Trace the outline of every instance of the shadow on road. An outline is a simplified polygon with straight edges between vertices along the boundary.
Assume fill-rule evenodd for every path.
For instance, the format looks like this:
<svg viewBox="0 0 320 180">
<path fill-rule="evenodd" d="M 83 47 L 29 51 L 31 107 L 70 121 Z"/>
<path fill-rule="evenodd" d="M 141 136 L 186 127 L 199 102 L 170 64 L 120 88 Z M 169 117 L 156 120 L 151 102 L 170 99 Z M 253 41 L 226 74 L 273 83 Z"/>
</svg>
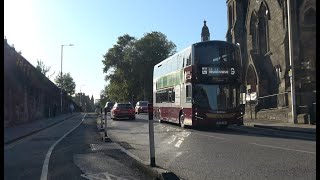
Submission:
<svg viewBox="0 0 320 180">
<path fill-rule="evenodd" d="M 289 139 L 303 140 L 312 141 L 316 141 L 316 135 L 314 134 L 303 133 L 297 132 L 291 132 L 278 130 L 262 128 L 257 127 L 245 126 L 240 126 L 232 125 L 227 128 L 213 127 L 215 126 L 209 127 L 200 127 L 196 128 L 188 126 L 187 125 L 184 129 L 186 130 L 202 132 L 207 132 L 223 134 L 238 135 L 252 136 L 261 137 L 282 138 Z M 160 124 L 170 125 L 168 126 L 180 128 L 178 124 L 173 123 L 169 122 L 163 122 Z"/>
</svg>

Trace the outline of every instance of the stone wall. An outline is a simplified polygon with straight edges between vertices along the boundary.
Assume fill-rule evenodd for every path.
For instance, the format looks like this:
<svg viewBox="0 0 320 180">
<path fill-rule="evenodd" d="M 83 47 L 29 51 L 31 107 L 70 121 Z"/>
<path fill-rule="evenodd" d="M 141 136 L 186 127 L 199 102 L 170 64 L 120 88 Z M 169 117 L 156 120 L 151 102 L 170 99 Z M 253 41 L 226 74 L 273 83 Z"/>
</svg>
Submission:
<svg viewBox="0 0 320 180">
<path fill-rule="evenodd" d="M 53 116 L 53 108 L 56 103 L 57 109 L 57 115 L 61 114 L 60 109 L 60 89 L 32 65 L 20 54 L 13 47 L 9 46 L 6 39 L 4 39 L 4 126 L 7 127 L 36 120 L 39 119 Z M 63 91 L 63 113 L 68 113 L 68 105 L 74 101 Z M 79 112 L 79 107 L 75 104 L 75 110 Z"/>
<path fill-rule="evenodd" d="M 252 114 L 252 118 L 253 120 L 257 120 L 257 122 L 260 120 L 265 120 L 275 122 L 287 123 L 290 115 L 291 110 L 287 107 L 281 108 L 269 109 L 261 110 L 257 111 L 255 106 L 252 106 L 251 108 Z M 246 106 L 245 112 L 245 116 L 243 116 L 247 119 L 251 119 L 250 108 L 249 106 Z"/>
</svg>

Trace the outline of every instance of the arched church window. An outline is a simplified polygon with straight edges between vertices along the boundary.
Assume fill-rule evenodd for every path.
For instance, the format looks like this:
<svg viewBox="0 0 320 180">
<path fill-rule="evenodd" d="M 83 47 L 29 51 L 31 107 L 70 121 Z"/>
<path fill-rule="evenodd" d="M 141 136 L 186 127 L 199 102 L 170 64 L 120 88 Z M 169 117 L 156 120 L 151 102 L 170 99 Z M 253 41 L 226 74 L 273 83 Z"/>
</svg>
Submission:
<svg viewBox="0 0 320 180">
<path fill-rule="evenodd" d="M 232 28 L 232 23 L 233 11 L 231 6 L 229 6 L 229 27 Z"/>
<path fill-rule="evenodd" d="M 254 53 L 257 53 L 259 48 L 259 44 L 258 29 L 258 22 L 259 22 L 255 12 L 253 12 L 251 16 L 250 25 L 250 32 L 252 39 L 252 49 Z"/>
<path fill-rule="evenodd" d="M 269 11 L 265 4 L 266 3 L 262 3 L 259 10 L 258 14 L 259 18 L 258 17 L 259 21 L 258 29 L 259 33 L 259 52 L 261 55 L 265 55 L 269 50 L 269 45 L 268 24 Z"/>
</svg>

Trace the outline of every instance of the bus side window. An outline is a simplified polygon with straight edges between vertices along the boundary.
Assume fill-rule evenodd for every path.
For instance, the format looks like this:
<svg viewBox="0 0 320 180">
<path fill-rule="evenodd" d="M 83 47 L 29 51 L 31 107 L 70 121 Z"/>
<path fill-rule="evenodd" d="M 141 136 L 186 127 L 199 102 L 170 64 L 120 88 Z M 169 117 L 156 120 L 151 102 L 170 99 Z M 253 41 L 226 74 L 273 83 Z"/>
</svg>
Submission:
<svg viewBox="0 0 320 180">
<path fill-rule="evenodd" d="M 186 102 L 189 103 L 190 103 L 192 99 L 191 86 L 192 85 L 186 85 Z"/>
<path fill-rule="evenodd" d="M 187 63 L 186 66 L 192 65 L 191 64 L 191 53 L 187 59 Z"/>
<path fill-rule="evenodd" d="M 172 94 L 172 101 L 170 102 L 174 103 L 175 101 L 175 92 L 173 87 Z"/>
</svg>

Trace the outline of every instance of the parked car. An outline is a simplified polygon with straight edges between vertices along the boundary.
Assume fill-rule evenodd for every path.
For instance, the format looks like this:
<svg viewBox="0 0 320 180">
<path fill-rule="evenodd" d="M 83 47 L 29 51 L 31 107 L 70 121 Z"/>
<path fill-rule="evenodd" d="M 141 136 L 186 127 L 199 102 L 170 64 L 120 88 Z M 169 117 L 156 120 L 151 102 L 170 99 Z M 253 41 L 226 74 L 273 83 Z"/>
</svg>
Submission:
<svg viewBox="0 0 320 180">
<path fill-rule="evenodd" d="M 135 119 L 135 111 L 131 103 L 115 103 L 112 109 L 111 110 L 111 119 L 116 120 L 114 119 L 123 118 Z"/>
<path fill-rule="evenodd" d="M 105 106 L 105 107 L 108 113 L 109 111 L 110 113 L 110 111 L 114 105 L 115 104 L 111 102 L 107 102 Z"/>
<path fill-rule="evenodd" d="M 147 113 L 148 111 L 148 101 L 138 101 L 136 104 L 135 109 L 135 113 L 137 114 L 145 112 Z"/>
</svg>

